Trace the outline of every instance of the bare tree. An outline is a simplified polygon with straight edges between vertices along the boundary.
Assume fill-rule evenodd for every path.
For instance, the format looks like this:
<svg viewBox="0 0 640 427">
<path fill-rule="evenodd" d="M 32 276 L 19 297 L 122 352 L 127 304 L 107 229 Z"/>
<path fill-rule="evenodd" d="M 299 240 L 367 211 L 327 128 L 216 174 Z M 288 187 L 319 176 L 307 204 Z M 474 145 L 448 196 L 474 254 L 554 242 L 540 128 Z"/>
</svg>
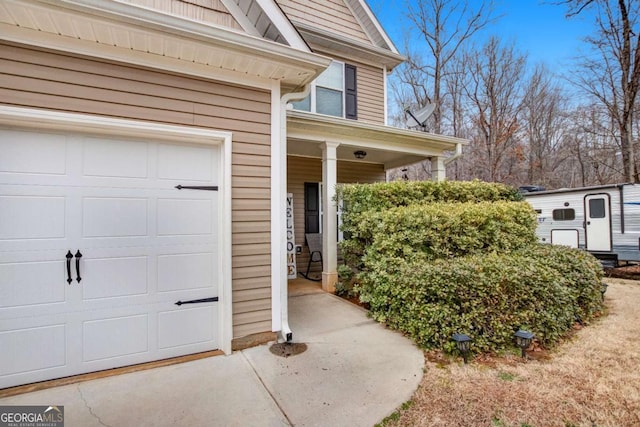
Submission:
<svg viewBox="0 0 640 427">
<path fill-rule="evenodd" d="M 544 66 L 538 64 L 529 79 L 523 100 L 522 119 L 523 137 L 527 144 L 528 158 L 527 183 L 542 185 L 546 187 L 558 187 L 563 178 L 556 172 L 566 159 L 568 153 L 561 151 L 563 139 L 567 124 L 567 105 L 560 86 L 552 80 L 552 76 Z"/>
<path fill-rule="evenodd" d="M 465 91 L 464 89 L 469 83 L 469 79 L 466 65 L 464 61 L 465 55 L 458 55 L 451 60 L 447 66 L 445 82 L 446 86 L 446 91 L 449 95 L 447 109 L 449 112 L 447 126 L 453 136 L 464 138 L 468 138 L 471 132 L 472 127 L 468 118 L 468 104 L 464 95 Z M 466 164 L 464 156 L 454 161 L 451 166 L 447 168 L 447 177 L 455 180 L 469 179 L 474 178 L 467 173 L 469 169 Z"/>
<path fill-rule="evenodd" d="M 473 110 L 474 132 L 471 136 L 477 169 L 476 176 L 484 180 L 517 184 L 521 178 L 516 176 L 519 171 L 518 163 L 524 162 L 524 149 L 518 137 L 519 125 L 518 119 L 522 106 L 522 83 L 526 62 L 526 57 L 517 53 L 512 45 L 502 46 L 496 37 L 491 37 L 479 52 L 467 55 L 466 60 L 470 83 L 465 89 Z"/>
<path fill-rule="evenodd" d="M 575 16 L 587 9 L 595 10 L 597 32 L 586 40 L 596 55 L 583 57 L 580 61 L 580 70 L 574 78 L 574 82 L 583 90 L 605 106 L 608 113 L 617 126 L 616 131 L 620 144 L 625 180 L 632 182 L 640 182 L 636 168 L 633 131 L 633 114 L 637 107 L 637 97 L 640 86 L 640 3 L 636 0 L 567 0 L 563 2 L 569 6 L 569 16 Z"/>
<path fill-rule="evenodd" d="M 443 80 L 446 74 L 447 66 L 463 46 L 472 36 L 492 22 L 493 7 L 491 2 L 483 2 L 475 9 L 471 7 L 468 0 L 417 0 L 406 2 L 409 18 L 418 30 L 427 47 L 427 55 L 416 49 L 410 49 L 409 43 L 405 43 L 405 50 L 408 55 L 408 61 L 401 67 L 399 78 L 413 89 L 413 102 L 409 105 L 415 108 L 422 108 L 428 103 L 435 103 L 435 108 L 432 118 L 432 130 L 436 133 L 441 133 L 443 92 Z"/>
<path fill-rule="evenodd" d="M 571 187 L 618 183 L 624 176 L 624 171 L 620 166 L 621 149 L 616 136 L 616 124 L 610 117 L 606 108 L 599 104 L 593 104 L 579 107 L 571 113 L 570 124 L 565 131 L 563 139 L 563 149 L 571 155 L 567 160 L 567 166 L 560 175 L 563 181 L 563 186 Z"/>
</svg>

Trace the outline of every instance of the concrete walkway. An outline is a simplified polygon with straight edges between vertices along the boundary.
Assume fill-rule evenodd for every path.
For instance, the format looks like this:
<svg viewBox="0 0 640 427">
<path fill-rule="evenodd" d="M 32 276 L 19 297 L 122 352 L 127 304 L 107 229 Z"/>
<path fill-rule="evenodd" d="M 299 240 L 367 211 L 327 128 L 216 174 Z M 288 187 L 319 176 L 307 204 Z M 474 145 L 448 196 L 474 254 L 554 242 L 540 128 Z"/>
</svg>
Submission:
<svg viewBox="0 0 640 427">
<path fill-rule="evenodd" d="M 290 297 L 290 322 L 294 332 L 294 341 L 306 343 L 308 347 L 304 353 L 284 358 L 270 353 L 268 344 L 226 356 L 221 356 L 81 383 L 0 399 L 0 405 L 64 405 L 66 427 L 122 426 L 371 426 L 380 421 L 413 395 L 422 377 L 423 355 L 410 341 L 367 318 L 365 311 L 333 295 L 321 293 Z"/>
</svg>

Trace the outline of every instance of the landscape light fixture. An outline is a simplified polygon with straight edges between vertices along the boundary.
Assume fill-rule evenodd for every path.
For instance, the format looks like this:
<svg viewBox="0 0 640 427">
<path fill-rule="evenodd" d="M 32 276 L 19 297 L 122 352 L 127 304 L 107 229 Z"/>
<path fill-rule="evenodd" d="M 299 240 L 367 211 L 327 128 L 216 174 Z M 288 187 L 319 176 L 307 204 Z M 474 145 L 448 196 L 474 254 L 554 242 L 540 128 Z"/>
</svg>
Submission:
<svg viewBox="0 0 640 427">
<path fill-rule="evenodd" d="M 529 346 L 534 338 L 534 334 L 528 331 L 522 330 L 518 330 L 515 334 L 516 342 L 517 346 L 521 348 L 521 354 L 522 358 L 526 358 L 526 350 Z"/>
<path fill-rule="evenodd" d="M 465 364 L 467 364 L 467 356 L 470 349 L 471 338 L 465 334 L 455 333 L 452 337 L 456 344 L 458 350 L 462 353 L 463 359 Z"/>
<path fill-rule="evenodd" d="M 365 151 L 359 150 L 353 153 L 356 158 L 359 159 L 364 159 L 366 157 L 367 153 Z"/>
<path fill-rule="evenodd" d="M 604 302 L 604 296 L 607 290 L 608 286 L 608 284 L 603 282 L 601 284 L 601 291 L 602 299 Z"/>
</svg>

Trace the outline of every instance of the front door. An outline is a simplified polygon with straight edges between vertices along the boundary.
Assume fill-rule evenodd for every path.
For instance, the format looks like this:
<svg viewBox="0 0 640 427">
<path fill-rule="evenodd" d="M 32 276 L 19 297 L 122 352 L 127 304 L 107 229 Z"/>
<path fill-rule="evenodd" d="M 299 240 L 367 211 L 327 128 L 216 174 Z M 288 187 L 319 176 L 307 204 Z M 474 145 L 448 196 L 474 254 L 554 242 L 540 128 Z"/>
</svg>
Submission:
<svg viewBox="0 0 640 427">
<path fill-rule="evenodd" d="M 594 194 L 585 196 L 585 220 L 586 248 L 590 251 L 611 251 L 611 229 L 610 206 L 609 194 Z"/>
</svg>

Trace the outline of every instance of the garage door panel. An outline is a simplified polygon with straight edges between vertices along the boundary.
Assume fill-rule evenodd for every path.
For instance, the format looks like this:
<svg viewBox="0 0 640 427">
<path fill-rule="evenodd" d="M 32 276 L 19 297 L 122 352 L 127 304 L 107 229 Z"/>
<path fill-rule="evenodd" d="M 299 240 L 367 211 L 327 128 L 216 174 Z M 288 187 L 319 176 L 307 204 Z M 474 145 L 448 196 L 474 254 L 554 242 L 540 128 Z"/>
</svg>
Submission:
<svg viewBox="0 0 640 427">
<path fill-rule="evenodd" d="M 36 196 L 2 196 L 0 198 L 0 240 L 19 239 L 53 239 L 65 237 L 65 197 Z"/>
<path fill-rule="evenodd" d="M 0 348 L 2 349 L 0 359 L 0 387 L 14 385 L 9 378 L 1 379 L 5 377 L 9 377 L 13 374 L 63 367 L 66 365 L 66 324 L 50 324 L 45 326 L 24 328 L 4 331 L 0 331 Z"/>
<path fill-rule="evenodd" d="M 213 302 L 202 306 L 190 308 L 182 308 L 177 310 L 165 311 L 158 313 L 158 347 L 162 349 L 207 343 L 214 343 L 217 347 L 217 340 L 216 331 L 214 326 L 217 319 L 217 303 Z"/>
<path fill-rule="evenodd" d="M 96 138 L 86 138 L 83 147 L 83 173 L 85 176 L 96 177 L 148 178 L 148 154 L 149 144 L 144 142 L 126 142 L 115 140 Z"/>
<path fill-rule="evenodd" d="M 176 190 L 175 185 L 215 186 L 219 177 L 220 148 L 216 146 L 160 143 L 153 141 L 127 141 L 116 138 L 0 130 L 0 388 L 215 349 L 218 345 L 218 302 L 175 305 L 177 301 L 190 301 L 218 296 L 220 273 L 218 191 Z"/>
<path fill-rule="evenodd" d="M 67 171 L 67 147 L 66 136 L 53 134 L 38 134 L 20 131 L 0 130 L 0 173 L 7 172 L 22 174 L 33 174 L 64 175 Z"/>
<path fill-rule="evenodd" d="M 65 303 L 66 287 L 65 264 L 61 260 L 18 262 L 0 262 L 0 276 L 3 282 L 0 288 L 0 308 L 4 308 L 59 303 Z"/>
<path fill-rule="evenodd" d="M 148 200 L 144 198 L 104 197 L 95 198 L 85 197 L 82 202 L 83 218 L 83 237 L 125 237 L 148 236 Z"/>
<path fill-rule="evenodd" d="M 211 235 L 215 231 L 214 223 L 217 223 L 217 218 L 214 217 L 215 213 L 214 201 L 210 199 L 159 199 L 157 203 L 157 235 L 162 236 L 207 235 Z"/>
<path fill-rule="evenodd" d="M 88 362 L 102 360 L 148 352 L 149 348 L 148 342 L 149 330 L 148 326 L 149 322 L 147 313 L 141 313 L 136 315 L 123 316 L 85 321 L 82 326 L 83 347 L 83 361 Z"/>
<path fill-rule="evenodd" d="M 6 176 L 0 174 L 0 262 L 7 256 L 24 251 L 41 251 L 53 249 L 64 250 L 62 258 L 68 249 L 68 241 L 73 228 L 68 225 L 75 222 L 71 214 L 77 204 L 74 200 L 73 189 L 64 189 L 55 185 L 40 185 L 18 184 L 3 185 Z M 26 175 L 27 179 L 34 176 Z"/>
<path fill-rule="evenodd" d="M 117 297 L 139 295 L 145 295 L 149 292 L 148 274 L 147 276 L 149 258 L 145 256 L 137 257 L 99 258 L 88 258 L 84 257 L 82 269 L 84 278 L 84 282 L 82 287 L 83 299 L 88 300 Z"/>
<path fill-rule="evenodd" d="M 204 253 L 195 253 L 164 255 L 158 256 L 158 292 L 168 292 L 207 288 L 211 288 L 214 293 L 212 296 L 217 296 L 217 285 L 214 281 L 214 271 L 217 271 L 216 258 L 213 252 L 208 252 Z"/>
<path fill-rule="evenodd" d="M 213 173 L 218 162 L 218 149 L 215 147 L 203 146 L 187 146 L 159 144 L 157 154 L 157 178 L 164 179 L 210 182 L 214 179 Z"/>
</svg>

